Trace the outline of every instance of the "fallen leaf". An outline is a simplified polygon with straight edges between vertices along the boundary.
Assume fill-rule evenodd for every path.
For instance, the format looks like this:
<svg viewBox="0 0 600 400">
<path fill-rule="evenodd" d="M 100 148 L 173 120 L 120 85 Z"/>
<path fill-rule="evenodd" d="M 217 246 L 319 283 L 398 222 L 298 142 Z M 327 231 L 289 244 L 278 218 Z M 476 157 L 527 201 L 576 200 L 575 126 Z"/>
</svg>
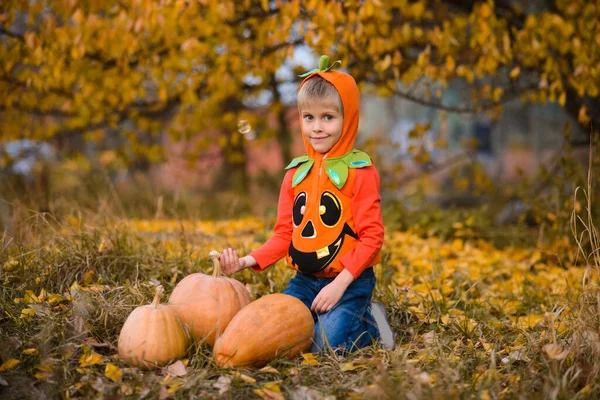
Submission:
<svg viewBox="0 0 600 400">
<path fill-rule="evenodd" d="M 28 319 L 33 318 L 36 314 L 36 310 L 32 308 L 26 308 L 21 311 L 20 319 Z"/>
<path fill-rule="evenodd" d="M 16 359 L 9 359 L 0 366 L 0 372 L 2 372 L 13 368 L 20 363 L 20 361 Z"/>
<path fill-rule="evenodd" d="M 84 353 L 80 358 L 79 363 L 81 367 L 86 367 L 92 365 L 100 364 L 102 362 L 102 358 L 99 354 L 95 352 L 89 347 L 84 345 Z"/>
<path fill-rule="evenodd" d="M 302 356 L 305 359 L 300 363 L 303 365 L 319 365 L 320 363 L 317 359 L 315 355 L 312 353 L 303 353 Z"/>
<path fill-rule="evenodd" d="M 51 375 L 46 373 L 36 373 L 32 376 L 38 380 L 43 381 L 48 381 Z"/>
<path fill-rule="evenodd" d="M 364 364 L 356 364 L 352 362 L 347 362 L 345 363 L 341 363 L 340 366 L 340 371 L 345 372 L 349 371 L 353 371 L 361 368 L 365 368 L 367 366 Z"/>
<path fill-rule="evenodd" d="M 267 389 L 263 389 L 264 396 L 263 397 L 264 399 L 271 400 L 285 400 L 285 398 L 281 393 L 272 391 Z"/>
<path fill-rule="evenodd" d="M 118 383 L 122 381 L 122 371 L 115 365 L 111 363 L 106 364 L 105 372 L 105 376 L 112 380 L 114 382 Z"/>
<path fill-rule="evenodd" d="M 8 386 L 8 382 L 3 378 L 0 375 L 0 385 L 3 386 Z"/>
<path fill-rule="evenodd" d="M 167 372 L 171 375 L 181 377 L 179 376 L 184 376 L 187 374 L 187 370 L 185 365 L 183 361 L 179 360 L 167 366 Z"/>
<path fill-rule="evenodd" d="M 241 378 L 240 379 L 247 383 L 254 384 L 256 383 L 256 379 L 253 378 L 247 375 L 237 372 L 233 375 L 237 378 Z"/>
<path fill-rule="evenodd" d="M 38 350 L 34 348 L 30 348 L 22 351 L 22 354 L 27 355 L 36 355 L 38 354 Z"/>
<path fill-rule="evenodd" d="M 38 371 L 46 373 L 50 373 L 53 372 L 54 368 L 54 367 L 51 361 L 47 361 L 43 363 L 38 365 L 35 367 Z"/>
<path fill-rule="evenodd" d="M 90 270 L 85 273 L 83 278 L 82 281 L 83 285 L 89 285 L 92 281 L 95 271 L 94 270 Z"/>
<path fill-rule="evenodd" d="M 281 393 L 281 389 L 278 383 L 276 382 L 268 382 L 263 385 L 263 389 L 265 389 L 272 392 Z"/>
<path fill-rule="evenodd" d="M 452 249 L 456 251 L 460 251 L 463 249 L 464 243 L 462 239 L 460 239 L 456 238 L 458 239 L 454 239 L 452 243 Z"/>
<path fill-rule="evenodd" d="M 266 366 L 258 370 L 258 372 L 264 373 L 279 374 L 279 371 L 273 367 L 269 366 Z"/>
</svg>

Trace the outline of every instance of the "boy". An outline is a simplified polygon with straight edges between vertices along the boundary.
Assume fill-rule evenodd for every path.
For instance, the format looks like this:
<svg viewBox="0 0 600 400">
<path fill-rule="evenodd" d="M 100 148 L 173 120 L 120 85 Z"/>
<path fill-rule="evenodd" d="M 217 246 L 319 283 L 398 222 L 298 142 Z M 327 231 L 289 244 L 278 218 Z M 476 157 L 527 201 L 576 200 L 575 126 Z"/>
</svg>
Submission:
<svg viewBox="0 0 600 400">
<path fill-rule="evenodd" d="M 383 348 L 394 349 L 393 335 L 381 303 L 370 304 L 375 281 L 372 265 L 379 262 L 384 233 L 380 209 L 379 176 L 368 155 L 353 148 L 357 133 L 359 118 L 360 93 L 354 79 L 346 73 L 330 70 L 327 57 L 322 55 L 319 69 L 311 71 L 301 84 L 298 95 L 298 103 L 304 144 L 307 154 L 293 160 L 288 166 L 279 197 L 277 222 L 274 236 L 258 249 L 239 259 L 236 250 L 226 249 L 220 258 L 223 271 L 228 275 L 249 267 L 260 272 L 285 256 L 288 265 L 298 272 L 283 293 L 299 298 L 312 312 L 315 319 L 315 336 L 311 352 L 318 352 L 330 347 L 350 351 L 370 345 L 372 339 L 380 338 Z"/>
</svg>

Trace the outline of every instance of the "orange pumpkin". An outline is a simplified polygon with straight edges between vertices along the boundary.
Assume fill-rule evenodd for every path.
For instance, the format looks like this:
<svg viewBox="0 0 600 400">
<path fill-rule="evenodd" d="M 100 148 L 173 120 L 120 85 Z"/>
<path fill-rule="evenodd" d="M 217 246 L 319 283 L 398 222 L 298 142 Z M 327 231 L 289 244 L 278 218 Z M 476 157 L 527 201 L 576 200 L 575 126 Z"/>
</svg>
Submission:
<svg viewBox="0 0 600 400">
<path fill-rule="evenodd" d="M 291 358 L 307 350 L 311 345 L 314 333 L 314 322 L 310 310 L 297 298 L 284 294 L 269 294 L 253 302 L 239 312 L 233 319 L 223 334 L 216 342 L 214 348 L 214 354 L 216 363 L 221 366 L 226 367 L 247 366 L 252 367 L 260 367 L 277 357 L 284 357 Z"/>
<path fill-rule="evenodd" d="M 131 365 L 145 369 L 163 366 L 174 360 L 184 356 L 190 344 L 188 332 L 172 309 L 165 304 L 159 304 L 163 290 L 162 286 L 158 286 L 156 292 L 153 303 L 136 308 L 128 317 L 121 330 L 118 341 L 118 350 L 119 358 Z"/>
<path fill-rule="evenodd" d="M 216 340 L 225 329 L 231 320 L 241 309 L 252 301 L 251 296 L 242 283 L 234 279 L 221 276 L 221 268 L 219 262 L 219 252 L 211 251 L 210 256 L 214 264 L 213 276 L 200 273 L 195 273 L 187 276 L 176 286 L 169 299 L 169 304 L 177 313 L 181 319 L 189 328 L 194 339 L 213 346 Z"/>
</svg>

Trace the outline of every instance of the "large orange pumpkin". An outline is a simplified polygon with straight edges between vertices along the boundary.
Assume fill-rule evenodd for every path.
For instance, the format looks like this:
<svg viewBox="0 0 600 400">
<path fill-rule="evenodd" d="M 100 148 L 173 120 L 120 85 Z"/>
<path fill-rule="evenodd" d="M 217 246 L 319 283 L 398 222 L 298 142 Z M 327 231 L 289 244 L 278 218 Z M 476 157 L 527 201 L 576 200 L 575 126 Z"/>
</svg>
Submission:
<svg viewBox="0 0 600 400">
<path fill-rule="evenodd" d="M 146 369 L 163 366 L 174 360 L 184 356 L 190 344 L 189 334 L 173 310 L 165 304 L 159 304 L 163 290 L 162 286 L 158 286 L 154 300 L 152 304 L 138 307 L 129 315 L 121 330 L 118 341 L 118 348 L 119 358 L 131 365 Z"/>
<path fill-rule="evenodd" d="M 190 328 L 193 338 L 198 341 L 202 341 L 212 347 L 216 340 L 225 329 L 231 320 L 241 309 L 252 301 L 252 297 L 241 282 L 234 279 L 221 276 L 221 268 L 219 262 L 219 252 L 211 251 L 210 256 L 214 264 L 213 276 L 200 273 L 195 273 L 187 276 L 176 286 L 169 299 L 169 304 L 177 313 L 183 322 Z"/>
<path fill-rule="evenodd" d="M 217 364 L 224 367 L 246 366 L 251 367 L 260 367 L 277 357 L 284 357 L 291 358 L 307 350 L 311 345 L 314 333 L 314 322 L 310 310 L 297 298 L 284 294 L 269 294 L 253 302 L 239 312 L 233 319 L 223 334 L 217 340 L 214 347 L 214 354 Z"/>
</svg>

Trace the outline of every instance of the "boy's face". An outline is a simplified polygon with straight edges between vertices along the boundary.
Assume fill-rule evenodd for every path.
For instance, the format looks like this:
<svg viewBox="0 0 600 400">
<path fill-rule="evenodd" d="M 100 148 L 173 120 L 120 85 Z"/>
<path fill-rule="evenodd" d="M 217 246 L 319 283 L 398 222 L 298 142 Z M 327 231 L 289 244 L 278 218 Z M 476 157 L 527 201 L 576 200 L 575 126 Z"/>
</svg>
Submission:
<svg viewBox="0 0 600 400">
<path fill-rule="evenodd" d="M 343 125 L 343 116 L 336 105 L 331 102 L 321 101 L 319 102 L 312 102 L 305 106 L 301 107 L 302 127 L 303 134 L 316 152 L 323 153 L 327 153 L 341 137 Z"/>
</svg>

